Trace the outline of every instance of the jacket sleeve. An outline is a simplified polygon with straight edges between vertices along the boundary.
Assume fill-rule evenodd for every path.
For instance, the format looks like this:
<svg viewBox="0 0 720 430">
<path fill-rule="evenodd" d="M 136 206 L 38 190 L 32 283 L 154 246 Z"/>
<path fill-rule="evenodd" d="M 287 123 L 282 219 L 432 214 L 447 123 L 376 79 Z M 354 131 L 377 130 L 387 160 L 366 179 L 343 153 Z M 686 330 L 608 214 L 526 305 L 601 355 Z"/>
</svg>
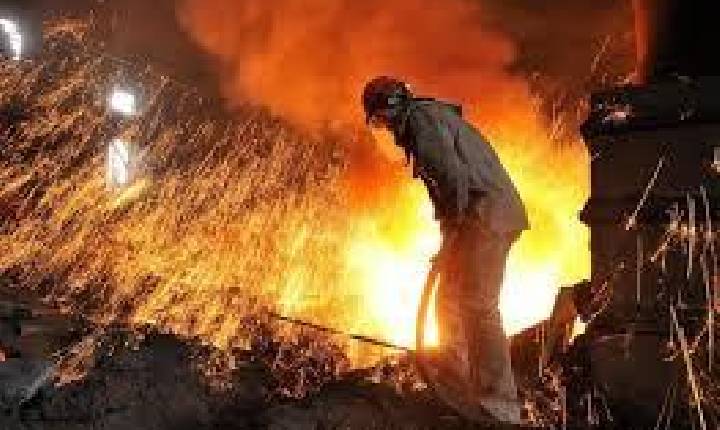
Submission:
<svg viewBox="0 0 720 430">
<path fill-rule="evenodd" d="M 416 108 L 408 118 L 410 129 L 413 135 L 414 150 L 416 161 L 420 170 L 434 182 L 435 190 L 430 191 L 435 193 L 440 202 L 433 202 L 442 206 L 438 208 L 440 213 L 446 216 L 457 216 L 465 213 L 469 205 L 467 170 L 458 153 L 455 143 L 455 135 L 441 119 L 434 117 L 432 113 L 422 108 Z"/>
</svg>

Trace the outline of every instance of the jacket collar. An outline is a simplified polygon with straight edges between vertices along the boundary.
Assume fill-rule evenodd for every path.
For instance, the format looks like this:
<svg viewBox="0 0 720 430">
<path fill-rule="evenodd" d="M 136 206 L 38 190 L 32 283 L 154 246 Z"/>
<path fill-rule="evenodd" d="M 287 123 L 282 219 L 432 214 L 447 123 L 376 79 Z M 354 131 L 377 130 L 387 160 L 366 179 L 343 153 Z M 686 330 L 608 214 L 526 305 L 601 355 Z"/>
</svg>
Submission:
<svg viewBox="0 0 720 430">
<path fill-rule="evenodd" d="M 414 110 L 423 105 L 434 104 L 439 104 L 454 111 L 457 115 L 462 116 L 463 111 L 462 106 L 442 101 L 432 98 L 411 98 L 406 101 L 399 109 L 393 120 L 392 130 L 395 136 L 397 144 L 404 149 L 409 160 L 413 153 L 413 147 L 412 136 L 409 135 L 408 124 L 409 119 Z"/>
</svg>

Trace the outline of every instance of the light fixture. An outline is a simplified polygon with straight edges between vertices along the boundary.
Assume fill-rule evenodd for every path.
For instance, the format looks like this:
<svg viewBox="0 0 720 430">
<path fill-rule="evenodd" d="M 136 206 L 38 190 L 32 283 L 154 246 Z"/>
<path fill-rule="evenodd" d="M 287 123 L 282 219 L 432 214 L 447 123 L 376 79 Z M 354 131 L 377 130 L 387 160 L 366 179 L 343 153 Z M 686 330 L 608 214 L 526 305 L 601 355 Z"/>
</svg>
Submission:
<svg viewBox="0 0 720 430">
<path fill-rule="evenodd" d="M 6 18 L 0 18 L 0 27 L 5 34 L 8 40 L 10 49 L 14 60 L 20 60 L 23 52 L 23 39 L 17 22 Z"/>
<path fill-rule="evenodd" d="M 132 116 L 136 114 L 137 110 L 137 102 L 135 94 L 128 90 L 124 89 L 115 89 L 112 93 L 109 100 L 110 108 L 116 113 L 125 116 Z"/>
<path fill-rule="evenodd" d="M 120 138 L 115 138 L 110 144 L 108 150 L 108 163 L 107 178 L 109 186 L 120 187 L 124 187 L 130 184 L 132 180 L 132 148 L 130 143 Z"/>
</svg>

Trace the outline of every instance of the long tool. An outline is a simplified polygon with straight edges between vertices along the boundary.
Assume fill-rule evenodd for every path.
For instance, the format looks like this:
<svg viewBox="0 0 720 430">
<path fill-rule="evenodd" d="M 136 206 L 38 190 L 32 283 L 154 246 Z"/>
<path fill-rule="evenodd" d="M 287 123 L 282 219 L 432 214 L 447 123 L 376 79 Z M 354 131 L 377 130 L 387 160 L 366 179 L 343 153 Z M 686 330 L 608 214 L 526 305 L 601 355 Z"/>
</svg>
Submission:
<svg viewBox="0 0 720 430">
<path fill-rule="evenodd" d="M 363 335 L 349 333 L 302 320 L 285 316 L 273 312 L 266 314 L 272 319 L 298 326 L 306 327 L 311 329 L 317 331 L 337 336 L 345 337 L 353 340 L 386 348 L 407 352 L 412 352 L 412 349 L 407 347 L 402 346 L 378 339 Z"/>
</svg>

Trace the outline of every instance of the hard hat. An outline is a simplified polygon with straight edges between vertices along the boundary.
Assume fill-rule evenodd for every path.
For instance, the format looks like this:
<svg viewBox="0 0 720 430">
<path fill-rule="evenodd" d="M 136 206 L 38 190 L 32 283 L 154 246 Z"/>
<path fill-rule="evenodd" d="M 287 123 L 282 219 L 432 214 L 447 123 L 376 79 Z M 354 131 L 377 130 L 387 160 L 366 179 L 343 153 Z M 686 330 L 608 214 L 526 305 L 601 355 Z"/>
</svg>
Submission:
<svg viewBox="0 0 720 430">
<path fill-rule="evenodd" d="M 366 120 L 369 124 L 374 116 L 381 111 L 390 110 L 396 107 L 403 101 L 411 96 L 409 88 L 407 84 L 395 78 L 385 76 L 381 76 L 373 79 L 367 83 L 364 89 L 362 97 L 363 104 L 366 116 Z"/>
</svg>

